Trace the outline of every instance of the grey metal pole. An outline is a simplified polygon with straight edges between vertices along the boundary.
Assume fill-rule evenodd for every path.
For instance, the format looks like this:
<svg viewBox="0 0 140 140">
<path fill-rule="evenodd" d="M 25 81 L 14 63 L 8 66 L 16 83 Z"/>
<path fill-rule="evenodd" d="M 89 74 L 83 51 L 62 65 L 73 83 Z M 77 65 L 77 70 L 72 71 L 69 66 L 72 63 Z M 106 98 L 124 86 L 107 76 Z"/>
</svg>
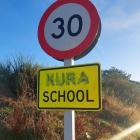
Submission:
<svg viewBox="0 0 140 140">
<path fill-rule="evenodd" d="M 72 111 L 65 112 L 64 115 L 64 140 L 75 140 L 75 111 L 72 110 Z M 64 66 L 70 66 L 74 65 L 74 60 L 72 59 L 66 59 L 68 60 L 64 60 Z"/>
</svg>

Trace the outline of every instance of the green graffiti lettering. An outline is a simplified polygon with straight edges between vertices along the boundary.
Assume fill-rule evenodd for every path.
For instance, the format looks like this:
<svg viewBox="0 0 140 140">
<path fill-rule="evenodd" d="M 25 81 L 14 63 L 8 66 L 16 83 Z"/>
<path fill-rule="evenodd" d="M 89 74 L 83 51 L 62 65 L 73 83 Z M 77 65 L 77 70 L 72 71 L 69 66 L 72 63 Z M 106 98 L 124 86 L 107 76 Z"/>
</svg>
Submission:
<svg viewBox="0 0 140 140">
<path fill-rule="evenodd" d="M 56 85 L 61 86 L 63 86 L 65 82 L 65 74 L 63 72 L 62 74 L 56 73 Z"/>
<path fill-rule="evenodd" d="M 80 77 L 78 81 L 78 84 L 84 83 L 85 84 L 89 84 L 89 80 L 88 77 L 85 72 L 81 72 Z"/>
<path fill-rule="evenodd" d="M 46 77 L 46 85 L 48 86 L 52 85 L 50 86 L 54 86 L 54 75 L 52 74 L 47 74 Z"/>
<path fill-rule="evenodd" d="M 76 81 L 75 77 L 75 73 L 73 72 L 69 72 L 71 73 L 66 73 L 66 84 L 69 85 L 70 85 L 71 82 L 74 86 L 76 84 L 75 79 Z"/>
</svg>

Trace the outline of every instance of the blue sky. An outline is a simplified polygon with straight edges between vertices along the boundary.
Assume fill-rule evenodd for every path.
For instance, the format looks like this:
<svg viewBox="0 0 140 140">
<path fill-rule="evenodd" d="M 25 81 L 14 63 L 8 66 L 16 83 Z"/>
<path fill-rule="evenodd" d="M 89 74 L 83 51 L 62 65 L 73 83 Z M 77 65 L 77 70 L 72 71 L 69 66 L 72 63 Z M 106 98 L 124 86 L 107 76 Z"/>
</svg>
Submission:
<svg viewBox="0 0 140 140">
<path fill-rule="evenodd" d="M 119 0 L 115 1 L 109 0 L 92 0 L 96 7 L 101 17 L 102 25 L 102 30 L 100 38 L 95 48 L 86 56 L 79 60 L 74 63 L 77 64 L 81 64 L 97 62 L 101 63 L 103 69 L 109 69 L 112 65 L 127 72 L 132 74 L 132 80 L 140 81 L 140 68 L 139 64 L 140 58 L 140 0 Z M 17 56 L 21 55 L 26 56 L 30 56 L 37 62 L 42 65 L 47 66 L 61 66 L 64 64 L 56 60 L 47 55 L 40 47 L 37 36 L 37 30 L 40 19 L 45 10 L 55 1 L 53 0 L 0 0 L 0 48 L 1 50 L 0 61 L 4 61 L 8 58 L 12 58 L 13 56 Z"/>
</svg>

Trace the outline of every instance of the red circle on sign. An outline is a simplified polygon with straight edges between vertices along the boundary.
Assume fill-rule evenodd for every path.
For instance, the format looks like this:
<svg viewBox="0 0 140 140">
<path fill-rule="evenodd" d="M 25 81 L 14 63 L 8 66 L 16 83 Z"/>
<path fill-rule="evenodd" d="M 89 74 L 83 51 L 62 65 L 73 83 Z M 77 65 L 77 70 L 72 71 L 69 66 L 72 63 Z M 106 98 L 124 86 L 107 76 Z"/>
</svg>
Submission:
<svg viewBox="0 0 140 140">
<path fill-rule="evenodd" d="M 88 0 L 59 0 L 56 2 L 48 8 L 48 9 L 44 14 L 41 19 L 40 24 L 39 22 L 38 32 L 38 36 L 39 42 L 43 50 L 48 54 L 56 59 L 61 60 L 73 58 L 75 58 L 81 55 L 84 55 L 90 47 L 93 42 L 97 37 L 99 33 L 98 33 L 100 29 L 100 18 L 96 9 L 94 5 Z M 57 50 L 55 49 L 50 45 L 49 44 L 45 38 L 44 29 L 45 31 L 45 25 L 48 19 L 48 18 L 53 11 L 59 7 L 65 4 L 69 4 L 70 3 L 78 4 L 82 6 L 86 9 L 89 14 L 91 23 L 90 22 L 90 27 L 89 32 L 83 41 L 78 45 L 71 49 L 64 51 Z"/>
</svg>

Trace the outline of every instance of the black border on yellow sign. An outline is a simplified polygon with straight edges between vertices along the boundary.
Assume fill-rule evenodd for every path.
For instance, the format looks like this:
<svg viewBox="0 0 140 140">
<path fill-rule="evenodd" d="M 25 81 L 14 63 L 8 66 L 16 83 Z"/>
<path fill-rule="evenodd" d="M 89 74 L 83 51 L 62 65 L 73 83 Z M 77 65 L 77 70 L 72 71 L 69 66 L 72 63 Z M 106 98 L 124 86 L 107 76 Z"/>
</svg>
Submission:
<svg viewBox="0 0 140 140">
<path fill-rule="evenodd" d="M 60 67 L 50 68 L 40 69 L 38 73 L 37 82 L 37 105 L 39 109 L 46 109 L 51 110 L 49 109 L 56 110 L 77 110 L 75 111 L 81 110 L 86 111 L 90 110 L 88 111 L 97 111 L 102 109 L 102 103 L 101 88 L 101 68 L 100 64 L 96 63 L 92 64 L 78 65 L 76 65 L 65 67 Z M 55 107 L 56 108 L 48 107 L 39 107 L 39 93 L 40 81 L 39 83 L 40 76 L 40 72 L 43 71 L 49 70 L 64 69 L 73 68 L 78 67 L 76 68 L 81 67 L 85 67 L 88 66 L 97 66 L 98 68 L 98 80 L 99 96 L 99 107 L 97 108 L 77 108 L 79 107 L 71 108 L 66 107 L 62 108 L 58 107 L 59 108 Z"/>
</svg>

